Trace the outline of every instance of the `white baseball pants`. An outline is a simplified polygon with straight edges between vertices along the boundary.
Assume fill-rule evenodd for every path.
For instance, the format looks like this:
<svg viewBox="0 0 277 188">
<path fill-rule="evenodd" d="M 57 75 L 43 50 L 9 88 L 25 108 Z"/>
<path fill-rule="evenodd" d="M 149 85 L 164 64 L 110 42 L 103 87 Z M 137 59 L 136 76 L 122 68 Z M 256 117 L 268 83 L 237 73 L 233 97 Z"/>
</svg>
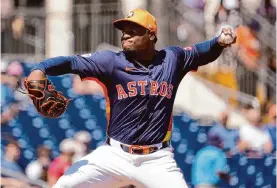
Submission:
<svg viewBox="0 0 277 188">
<path fill-rule="evenodd" d="M 119 142 L 112 140 L 110 141 L 111 146 L 106 144 L 98 147 L 98 148 L 72 165 L 58 181 L 53 187 L 57 188 L 117 188 L 131 184 L 139 188 L 188 188 L 182 174 L 173 157 L 173 149 L 169 147 L 162 149 L 150 154 L 144 155 L 140 155 L 130 154 L 122 150 Z"/>
</svg>

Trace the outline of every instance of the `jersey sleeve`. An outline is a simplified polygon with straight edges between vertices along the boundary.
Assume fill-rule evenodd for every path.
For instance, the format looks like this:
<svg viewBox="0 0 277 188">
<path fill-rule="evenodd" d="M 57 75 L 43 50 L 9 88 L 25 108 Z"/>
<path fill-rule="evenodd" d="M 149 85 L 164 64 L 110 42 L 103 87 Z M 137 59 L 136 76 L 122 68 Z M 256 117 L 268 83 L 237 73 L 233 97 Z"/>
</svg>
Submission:
<svg viewBox="0 0 277 188">
<path fill-rule="evenodd" d="M 47 59 L 41 62 L 34 67 L 33 70 L 39 70 L 47 74 L 47 75 L 54 76 L 66 74 L 75 74 L 79 75 L 82 79 L 88 77 L 92 77 L 96 78 L 100 81 L 104 81 L 108 77 L 110 76 L 113 68 L 114 60 L 114 52 L 110 51 L 102 51 L 100 52 L 96 52 L 92 54 L 83 55 L 65 56 L 61 56 Z"/>
<path fill-rule="evenodd" d="M 174 50 L 178 57 L 181 64 L 181 66 L 184 72 L 195 71 L 197 70 L 199 66 L 202 66 L 212 62 L 217 59 L 222 52 L 224 48 L 219 45 L 217 41 L 218 41 L 218 37 L 217 37 L 212 40 L 203 42 L 192 46 L 190 47 L 183 48 L 179 47 L 174 47 Z"/>
<path fill-rule="evenodd" d="M 88 77 L 92 77 L 96 78 L 101 81 L 103 81 L 109 77 L 111 75 L 114 63 L 114 52 L 110 51 L 100 51 L 102 52 L 97 52 L 90 54 L 73 56 L 73 61 L 71 65 L 72 71 L 77 74 L 83 79 Z"/>
</svg>

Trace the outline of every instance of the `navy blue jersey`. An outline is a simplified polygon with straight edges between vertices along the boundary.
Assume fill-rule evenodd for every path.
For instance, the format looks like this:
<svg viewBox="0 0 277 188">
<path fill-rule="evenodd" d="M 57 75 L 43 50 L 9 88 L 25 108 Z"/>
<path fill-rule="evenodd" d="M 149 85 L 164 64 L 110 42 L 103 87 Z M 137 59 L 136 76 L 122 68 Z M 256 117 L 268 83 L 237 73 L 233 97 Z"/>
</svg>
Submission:
<svg viewBox="0 0 277 188">
<path fill-rule="evenodd" d="M 117 53 L 110 51 L 102 51 L 87 55 L 80 55 L 65 57 L 59 57 L 64 60 L 52 58 L 52 62 L 60 62 L 58 63 L 52 63 L 48 61 L 43 62 L 35 68 L 45 71 L 48 75 L 55 75 L 67 73 L 71 73 L 78 74 L 83 79 L 89 79 L 94 80 L 101 84 L 105 92 L 107 103 L 107 116 L 108 120 L 107 135 L 112 138 L 126 144 L 147 145 L 154 144 L 169 140 L 171 136 L 172 122 L 172 113 L 173 105 L 178 86 L 185 74 L 192 70 L 196 70 L 199 66 L 204 65 L 216 59 L 222 51 L 223 48 L 217 44 L 217 38 L 185 49 L 173 46 L 158 51 L 153 61 L 148 67 L 144 67 L 134 60 L 128 59 L 122 51 Z"/>
</svg>

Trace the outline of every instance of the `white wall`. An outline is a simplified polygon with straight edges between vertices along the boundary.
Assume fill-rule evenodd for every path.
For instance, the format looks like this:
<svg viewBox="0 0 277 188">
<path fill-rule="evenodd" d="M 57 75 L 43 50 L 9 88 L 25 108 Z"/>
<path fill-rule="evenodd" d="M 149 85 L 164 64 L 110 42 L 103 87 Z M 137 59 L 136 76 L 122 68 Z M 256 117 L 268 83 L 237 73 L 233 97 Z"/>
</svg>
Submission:
<svg viewBox="0 0 277 188">
<path fill-rule="evenodd" d="M 146 9 L 147 5 L 147 1 L 145 0 L 121 0 L 122 6 L 122 11 L 124 16 L 126 16 L 129 12 L 130 11 L 136 8 L 139 8 Z"/>
<path fill-rule="evenodd" d="M 46 0 L 46 32 L 45 30 L 46 38 L 46 47 L 45 45 L 46 53 L 46 57 L 51 57 L 65 55 L 72 55 L 73 49 L 73 38 L 71 24 L 72 26 L 72 0 Z"/>
<path fill-rule="evenodd" d="M 206 116 L 211 117 L 215 119 L 218 119 L 220 113 L 228 108 L 228 107 L 222 99 L 213 93 L 211 89 L 208 88 L 190 73 L 188 73 L 181 82 L 179 87 L 177 93 L 174 106 L 190 113 L 195 116 Z M 247 123 L 247 120 L 243 116 L 238 113 L 233 111 L 230 115 L 228 124 L 232 127 L 237 127 Z"/>
</svg>

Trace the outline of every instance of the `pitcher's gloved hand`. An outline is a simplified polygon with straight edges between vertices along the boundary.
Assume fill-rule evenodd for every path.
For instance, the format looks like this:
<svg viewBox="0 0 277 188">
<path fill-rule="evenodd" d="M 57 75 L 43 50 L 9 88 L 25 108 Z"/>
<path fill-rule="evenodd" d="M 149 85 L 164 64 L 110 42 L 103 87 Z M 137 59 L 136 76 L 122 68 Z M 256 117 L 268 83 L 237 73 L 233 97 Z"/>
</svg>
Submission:
<svg viewBox="0 0 277 188">
<path fill-rule="evenodd" d="M 64 95 L 60 92 L 56 91 L 54 87 L 51 82 L 47 79 L 35 80 L 27 80 L 27 77 L 24 81 L 24 85 L 29 95 L 32 100 L 34 105 L 40 114 L 47 117 L 53 118 L 57 118 L 63 114 L 66 110 L 69 102 L 70 100 L 63 96 Z"/>
</svg>

